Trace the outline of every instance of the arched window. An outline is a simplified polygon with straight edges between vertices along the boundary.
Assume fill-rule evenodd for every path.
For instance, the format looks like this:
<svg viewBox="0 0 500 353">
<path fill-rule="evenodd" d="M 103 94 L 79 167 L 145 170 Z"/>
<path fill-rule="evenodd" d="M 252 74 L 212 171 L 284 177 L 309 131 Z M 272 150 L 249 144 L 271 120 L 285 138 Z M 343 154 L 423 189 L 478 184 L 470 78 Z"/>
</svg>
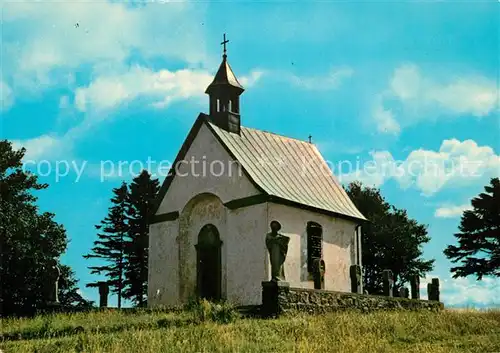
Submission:
<svg viewBox="0 0 500 353">
<path fill-rule="evenodd" d="M 232 100 L 229 100 L 228 103 L 228 111 L 230 112 L 234 111 L 232 109 Z"/>
<path fill-rule="evenodd" d="M 314 259 L 322 259 L 322 234 L 323 230 L 321 225 L 315 222 L 307 222 L 307 260 L 308 272 L 312 273 L 314 270 L 313 265 L 314 267 Z"/>
<path fill-rule="evenodd" d="M 218 98 L 216 102 L 217 102 L 217 110 L 215 111 L 220 112 L 220 101 Z"/>
</svg>

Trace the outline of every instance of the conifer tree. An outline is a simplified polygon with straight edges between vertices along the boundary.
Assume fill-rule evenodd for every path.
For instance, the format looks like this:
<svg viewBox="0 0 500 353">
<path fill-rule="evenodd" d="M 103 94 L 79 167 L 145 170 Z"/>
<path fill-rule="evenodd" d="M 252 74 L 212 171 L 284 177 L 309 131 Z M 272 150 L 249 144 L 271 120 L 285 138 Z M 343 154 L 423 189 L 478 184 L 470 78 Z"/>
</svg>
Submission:
<svg viewBox="0 0 500 353">
<path fill-rule="evenodd" d="M 460 233 L 454 234 L 458 241 L 458 245 L 449 245 L 444 251 L 445 256 L 455 263 L 460 262 L 461 266 L 452 267 L 453 278 L 466 277 L 474 274 L 479 281 L 484 276 L 493 276 L 500 277 L 500 178 L 491 178 L 490 185 L 484 186 L 485 192 L 472 199 L 472 210 L 467 210 L 463 212 L 459 229 Z"/>
<path fill-rule="evenodd" d="M 159 183 L 157 179 L 152 179 L 150 174 L 145 169 L 129 184 L 128 203 L 128 207 L 127 212 L 129 220 L 129 225 L 127 237 L 127 250 L 126 254 L 127 262 L 125 270 L 126 286 L 124 296 L 132 300 L 137 307 L 145 306 L 147 294 L 148 262 L 149 232 L 149 225 L 151 220 L 155 199 L 159 190 Z"/>
<path fill-rule="evenodd" d="M 91 254 L 84 255 L 84 258 L 89 259 L 93 258 L 104 260 L 105 264 L 94 266 L 88 266 L 92 274 L 104 274 L 107 278 L 107 282 L 112 292 L 117 294 L 118 298 L 118 308 L 121 308 L 124 285 L 124 279 L 126 242 L 126 238 L 128 230 L 128 218 L 126 213 L 128 206 L 128 191 L 126 182 L 122 182 L 121 187 L 113 189 L 113 196 L 111 200 L 113 205 L 109 210 L 107 217 L 94 227 L 98 230 L 98 240 L 94 241 L 94 246 L 91 250 Z M 86 285 L 89 287 L 98 287 L 98 281 Z"/>
</svg>

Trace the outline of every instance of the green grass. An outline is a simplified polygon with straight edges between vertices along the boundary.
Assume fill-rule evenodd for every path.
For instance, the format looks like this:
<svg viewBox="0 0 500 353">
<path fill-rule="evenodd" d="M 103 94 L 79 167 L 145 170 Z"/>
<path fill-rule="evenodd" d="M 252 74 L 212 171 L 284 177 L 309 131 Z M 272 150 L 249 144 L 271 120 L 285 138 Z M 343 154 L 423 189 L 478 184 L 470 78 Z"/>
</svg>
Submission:
<svg viewBox="0 0 500 353">
<path fill-rule="evenodd" d="M 143 311 L 131 313 L 115 311 L 98 311 L 86 313 L 45 315 L 29 319 L 7 319 L 2 321 L 2 339 L 0 346 L 4 353 L 35 352 L 39 353 L 68 352 L 257 352 L 364 352 L 476 352 L 487 353 L 500 352 L 500 311 L 444 311 L 439 313 L 425 312 L 377 312 L 366 314 L 351 312 L 342 312 L 319 316 L 296 315 L 269 320 L 236 318 L 230 308 L 201 305 L 188 311 L 174 313 Z"/>
</svg>

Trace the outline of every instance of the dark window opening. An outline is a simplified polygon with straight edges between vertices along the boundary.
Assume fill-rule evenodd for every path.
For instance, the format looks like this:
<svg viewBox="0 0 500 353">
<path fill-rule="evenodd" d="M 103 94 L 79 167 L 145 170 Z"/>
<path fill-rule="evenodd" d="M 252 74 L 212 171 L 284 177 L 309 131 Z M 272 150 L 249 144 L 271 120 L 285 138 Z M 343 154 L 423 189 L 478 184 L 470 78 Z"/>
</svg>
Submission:
<svg viewBox="0 0 500 353">
<path fill-rule="evenodd" d="M 322 259 L 322 234 L 323 230 L 320 224 L 313 222 L 308 222 L 307 227 L 307 258 L 308 272 L 314 272 L 314 259 Z"/>
</svg>

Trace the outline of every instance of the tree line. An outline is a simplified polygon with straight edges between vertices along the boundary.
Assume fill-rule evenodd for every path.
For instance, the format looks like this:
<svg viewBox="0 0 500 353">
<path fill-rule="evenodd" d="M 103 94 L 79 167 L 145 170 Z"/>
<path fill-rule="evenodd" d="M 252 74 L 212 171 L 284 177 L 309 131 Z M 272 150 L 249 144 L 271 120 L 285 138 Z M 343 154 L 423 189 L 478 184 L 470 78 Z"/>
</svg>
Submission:
<svg viewBox="0 0 500 353">
<path fill-rule="evenodd" d="M 26 150 L 22 149 L 15 151 L 9 141 L 4 140 L 0 142 L 0 240 L 1 255 L 0 264 L 0 281 L 1 285 L 0 308 L 2 315 L 30 315 L 44 307 L 47 294 L 46 274 L 54 259 L 58 259 L 66 250 L 68 242 L 65 228 L 54 220 L 55 214 L 48 212 L 40 212 L 34 192 L 46 189 L 49 185 L 39 183 L 36 176 L 23 171 L 22 160 Z M 68 306 L 83 307 L 88 307 L 93 304 L 84 299 L 80 294 L 77 286 L 78 282 L 73 271 L 69 266 L 58 263 L 61 272 L 59 297 L 61 304 Z"/>
<path fill-rule="evenodd" d="M 112 292 L 117 294 L 119 309 L 122 304 L 122 298 L 131 300 L 135 306 L 142 307 L 146 305 L 147 296 L 149 224 L 151 220 L 155 199 L 159 189 L 159 180 L 150 178 L 152 177 L 145 169 L 129 184 L 122 182 L 121 186 L 112 190 L 111 206 L 107 215 L 96 228 L 97 232 L 97 238 L 90 254 L 84 255 L 85 260 L 95 258 L 103 260 L 106 264 L 95 266 L 90 266 L 91 274 L 103 274 L 106 278 L 104 282 L 108 284 Z M 87 287 L 97 287 L 100 282 L 87 283 Z"/>
<path fill-rule="evenodd" d="M 1 239 L 0 284 L 0 307 L 2 315 L 30 315 L 43 307 L 46 294 L 45 273 L 55 258 L 61 271 L 59 299 L 62 305 L 80 308 L 92 307 L 94 303 L 83 298 L 78 289 L 78 281 L 70 267 L 60 263 L 60 258 L 67 248 L 68 242 L 65 228 L 56 222 L 53 213 L 38 211 L 36 192 L 46 189 L 48 185 L 39 183 L 36 176 L 22 169 L 22 161 L 26 149 L 14 150 L 11 142 L 3 139 L 0 143 L 0 231 Z M 118 307 L 122 306 L 122 299 L 129 299 L 135 306 L 142 307 L 147 305 L 148 236 L 153 207 L 159 188 L 159 182 L 145 170 L 128 184 L 123 181 L 119 187 L 113 188 L 108 213 L 96 227 L 96 238 L 90 251 L 84 258 L 97 260 L 98 264 L 88 266 L 91 273 L 105 278 L 85 285 L 96 288 L 101 281 L 107 283 L 118 299 Z M 410 217 L 406 210 L 397 208 L 386 200 L 378 188 L 368 187 L 359 182 L 352 182 L 344 188 L 356 206 L 370 221 L 362 226 L 362 255 L 364 288 L 371 294 L 382 293 L 382 270 L 391 269 L 394 275 L 396 290 L 407 282 L 412 275 L 423 277 L 434 269 L 434 259 L 424 259 L 422 247 L 430 241 L 427 226 Z M 457 245 L 449 245 L 444 251 L 445 256 L 458 265 L 450 269 L 454 278 L 475 275 L 479 280 L 484 276 L 500 276 L 500 178 L 492 178 L 484 191 L 471 200 L 472 209 L 464 212 L 459 225 L 459 233 L 455 234 Z"/>
</svg>

